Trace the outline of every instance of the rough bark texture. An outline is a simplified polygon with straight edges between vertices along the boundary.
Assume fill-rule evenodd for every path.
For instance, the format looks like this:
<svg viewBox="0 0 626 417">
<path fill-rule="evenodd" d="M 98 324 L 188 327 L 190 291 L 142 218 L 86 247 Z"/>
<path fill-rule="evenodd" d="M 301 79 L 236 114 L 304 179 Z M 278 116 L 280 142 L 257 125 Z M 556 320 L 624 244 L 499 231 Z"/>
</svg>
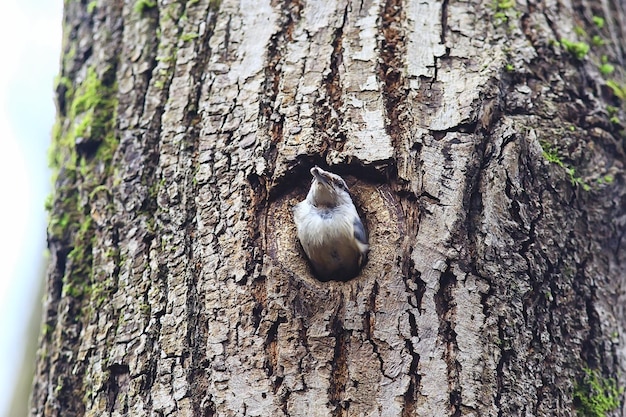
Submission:
<svg viewBox="0 0 626 417">
<path fill-rule="evenodd" d="M 626 196 L 622 98 L 626 14 L 619 0 L 561 0 L 513 2 L 435 0 L 302 1 L 212 0 L 174 1 L 67 0 L 65 14 L 65 49 L 57 92 L 59 113 L 51 159 L 58 172 L 50 208 L 49 246 L 51 255 L 44 327 L 32 401 L 33 416 L 572 416 L 585 410 L 587 372 L 616 390 L 601 394 L 614 400 L 605 415 L 626 415 L 620 388 L 626 386 Z M 319 163 L 347 179 L 370 232 L 370 260 L 358 278 L 345 282 L 316 282 L 298 244 L 290 210 L 307 193 L 309 168 Z M 573 41 L 593 45 L 588 53 L 580 53 Z"/>
</svg>

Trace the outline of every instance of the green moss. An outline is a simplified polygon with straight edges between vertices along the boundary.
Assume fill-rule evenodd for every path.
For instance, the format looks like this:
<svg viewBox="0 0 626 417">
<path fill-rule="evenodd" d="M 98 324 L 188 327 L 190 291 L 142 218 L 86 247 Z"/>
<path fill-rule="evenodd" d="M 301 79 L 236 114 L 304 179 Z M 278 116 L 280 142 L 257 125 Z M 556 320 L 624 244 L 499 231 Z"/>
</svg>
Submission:
<svg viewBox="0 0 626 417">
<path fill-rule="evenodd" d="M 116 150 L 119 143 L 117 138 L 112 131 L 108 131 L 103 140 L 96 153 L 96 159 L 104 162 L 108 164 L 113 158 L 115 150 Z"/>
<path fill-rule="evenodd" d="M 605 176 L 598 178 L 597 181 L 600 184 L 609 184 L 613 183 L 614 179 L 615 178 L 611 175 L 605 175 Z"/>
<path fill-rule="evenodd" d="M 606 55 L 602 55 L 601 58 L 601 64 L 599 67 L 600 72 L 604 75 L 609 75 L 613 73 L 615 69 L 613 65 L 608 62 L 608 58 Z"/>
<path fill-rule="evenodd" d="M 66 77 L 61 76 L 57 76 L 54 81 L 55 89 L 56 89 L 60 86 L 61 86 L 65 87 L 66 91 L 71 91 L 72 88 L 72 84 L 70 79 Z"/>
<path fill-rule="evenodd" d="M 494 11 L 493 18 L 494 24 L 499 25 L 508 22 L 510 18 L 516 14 L 514 10 L 515 0 L 494 0 L 492 3 L 492 8 Z"/>
<path fill-rule="evenodd" d="M 47 212 L 51 212 L 53 208 L 54 197 L 53 194 L 48 194 L 44 202 L 44 207 Z"/>
<path fill-rule="evenodd" d="M 54 197 L 45 202 L 50 214 L 48 231 L 49 239 L 61 242 L 68 252 L 62 291 L 63 295 L 79 300 L 87 300 L 92 290 L 93 278 L 93 250 L 96 233 L 96 229 L 91 219 L 89 206 L 85 204 L 91 196 L 104 187 L 112 168 L 110 163 L 118 144 L 115 129 L 117 106 L 117 87 L 111 78 L 114 73 L 111 68 L 104 69 L 104 77 L 99 77 L 94 68 L 88 68 L 82 82 L 73 89 L 70 81 L 62 77 L 57 81 L 66 87 L 65 100 L 67 104 L 66 116 L 58 119 L 53 129 L 52 142 L 49 154 L 50 164 L 54 172 L 62 173 L 55 183 Z M 105 166 L 104 170 L 96 171 L 95 166 Z"/>
<path fill-rule="evenodd" d="M 589 191 L 591 188 L 588 184 L 583 181 L 581 177 L 576 174 L 575 168 L 571 167 L 567 167 L 566 172 L 568 173 L 571 184 L 575 186 L 580 186 L 582 187 L 584 191 Z"/>
<path fill-rule="evenodd" d="M 587 34 L 584 29 L 580 26 L 575 26 L 574 29 L 574 33 L 580 37 L 587 37 Z"/>
<path fill-rule="evenodd" d="M 565 170 L 569 177 L 570 183 L 574 186 L 581 186 L 585 191 L 589 191 L 591 188 L 588 184 L 584 182 L 582 178 L 576 172 L 575 168 L 565 164 L 561 156 L 556 148 L 550 144 L 546 142 L 542 141 L 540 143 L 542 147 L 542 155 L 548 162 L 553 163 L 557 165 Z"/>
<path fill-rule="evenodd" d="M 612 64 L 606 63 L 600 65 L 599 69 L 602 75 L 606 76 L 611 74 L 614 72 L 615 68 Z"/>
<path fill-rule="evenodd" d="M 98 77 L 94 69 L 89 67 L 84 81 L 73 91 L 68 87 L 66 91 L 66 102 L 70 103 L 67 118 L 64 123 L 62 119 L 57 120 L 53 128 L 52 137 L 53 141 L 49 151 L 49 163 L 51 168 L 58 169 L 62 166 L 66 169 L 75 169 L 81 156 L 77 155 L 77 139 L 83 142 L 89 141 L 98 146 L 104 144 L 109 148 L 115 142 L 116 147 L 117 140 L 112 141 L 110 137 L 113 131 L 116 117 L 117 102 L 115 96 L 116 86 L 106 86 Z M 62 77 L 59 82 L 70 82 Z"/>
<path fill-rule="evenodd" d="M 57 383 L 54 390 L 55 392 L 55 394 L 57 394 L 61 392 L 63 388 L 63 380 L 61 376 L 60 375 L 57 379 Z"/>
<path fill-rule="evenodd" d="M 626 101 L 626 85 L 623 85 L 614 80 L 607 80 L 606 83 L 607 86 L 612 89 L 613 93 L 622 101 Z"/>
<path fill-rule="evenodd" d="M 495 8 L 498 10 L 507 10 L 513 8 L 515 5 L 515 0 L 497 0 L 493 3 L 495 3 Z"/>
<path fill-rule="evenodd" d="M 586 56 L 590 48 L 588 44 L 583 42 L 573 42 L 566 39 L 561 39 L 561 44 L 565 49 L 568 52 L 576 58 L 576 59 L 581 60 Z"/>
<path fill-rule="evenodd" d="M 110 195 L 111 193 L 109 187 L 103 184 L 104 185 L 99 185 L 97 186 L 90 192 L 89 197 L 90 200 L 93 199 L 96 194 L 102 191 L 103 191 Z"/>
<path fill-rule="evenodd" d="M 92 14 L 95 9 L 97 5 L 97 1 L 95 0 L 93 0 L 88 4 L 87 9 L 88 13 L 91 14 Z"/>
<path fill-rule="evenodd" d="M 60 166 L 62 162 L 60 159 L 61 155 L 61 152 L 59 148 L 62 138 L 62 126 L 61 122 L 58 118 L 54 123 L 51 134 L 52 141 L 47 153 L 49 167 L 53 169 L 53 182 L 55 179 L 56 171 Z"/>
<path fill-rule="evenodd" d="M 146 11 L 156 7 L 157 5 L 156 1 L 154 0 L 137 0 L 137 1 L 134 6 L 134 11 L 142 16 Z"/>
<path fill-rule="evenodd" d="M 602 37 L 598 35 L 594 35 L 592 38 L 592 45 L 595 46 L 601 46 L 606 44 L 606 42 Z"/>
<path fill-rule="evenodd" d="M 172 63 L 176 61 L 176 56 L 172 54 L 173 55 L 165 56 L 157 56 L 156 59 L 157 62 Z"/>
<path fill-rule="evenodd" d="M 557 150 L 553 146 L 546 142 L 541 142 L 542 152 L 543 157 L 549 162 L 554 163 L 558 165 L 563 168 L 565 167 L 561 159 Z"/>
<path fill-rule="evenodd" d="M 70 223 L 70 216 L 68 213 L 64 213 L 59 217 L 54 216 L 50 218 L 48 222 L 48 232 L 52 238 L 62 238 L 67 228 Z"/>
<path fill-rule="evenodd" d="M 593 23 L 600 29 L 602 29 L 604 26 L 605 22 L 604 18 L 603 18 L 599 16 L 593 16 L 592 19 Z"/>
<path fill-rule="evenodd" d="M 110 299 L 111 295 L 111 282 L 107 281 L 92 283 L 90 290 L 90 303 L 93 308 L 98 309 L 103 305 Z"/>
<path fill-rule="evenodd" d="M 79 88 L 72 102 L 70 110 L 70 117 L 74 117 L 78 114 L 82 113 L 95 107 L 100 103 L 101 97 L 99 93 L 101 84 L 94 69 L 93 68 L 89 68 L 85 79 Z"/>
<path fill-rule="evenodd" d="M 153 217 L 151 217 L 147 219 L 146 224 L 146 229 L 148 233 L 155 234 L 156 232 L 157 227 L 156 222 Z"/>
<path fill-rule="evenodd" d="M 155 200 L 157 199 L 159 190 L 163 187 L 163 178 L 161 181 L 153 183 L 149 186 L 148 190 L 148 194 L 151 199 Z"/>
<path fill-rule="evenodd" d="M 102 81 L 99 78 L 94 68 L 89 67 L 85 79 L 78 88 L 72 102 L 70 109 L 70 117 L 73 117 L 80 113 L 85 112 L 100 107 L 111 107 L 111 89 L 104 86 Z"/>
<path fill-rule="evenodd" d="M 90 113 L 85 114 L 76 125 L 74 129 L 74 133 L 75 137 L 91 137 L 91 128 L 94 122 L 93 117 L 93 112 L 88 112 Z"/>
<path fill-rule="evenodd" d="M 603 378 L 599 372 L 585 368 L 583 377 L 575 385 L 573 394 L 574 404 L 579 416 L 590 417 L 604 417 L 610 412 L 616 409 L 620 406 L 620 397 L 624 390 L 623 388 L 618 388 L 614 379 L 610 378 Z"/>
<path fill-rule="evenodd" d="M 71 274 L 66 274 L 63 279 L 63 293 L 74 298 L 83 298 L 86 294 L 90 292 L 90 287 L 92 275 L 92 271 L 93 255 L 92 250 L 95 237 L 91 217 L 86 217 L 80 225 L 74 239 L 74 246 L 68 255 L 68 261 L 71 266 Z"/>
<path fill-rule="evenodd" d="M 146 303 L 142 303 L 140 306 L 140 310 L 141 314 L 145 317 L 149 317 L 151 313 L 151 307 L 150 305 Z"/>
<path fill-rule="evenodd" d="M 199 37 L 199 34 L 195 33 L 187 33 L 181 35 L 180 39 L 185 42 L 188 41 L 195 39 Z"/>
<path fill-rule="evenodd" d="M 67 68 L 71 68 L 73 64 L 74 59 L 76 55 L 77 46 L 76 43 L 72 43 L 68 52 L 64 54 L 63 59 L 63 66 Z"/>
</svg>

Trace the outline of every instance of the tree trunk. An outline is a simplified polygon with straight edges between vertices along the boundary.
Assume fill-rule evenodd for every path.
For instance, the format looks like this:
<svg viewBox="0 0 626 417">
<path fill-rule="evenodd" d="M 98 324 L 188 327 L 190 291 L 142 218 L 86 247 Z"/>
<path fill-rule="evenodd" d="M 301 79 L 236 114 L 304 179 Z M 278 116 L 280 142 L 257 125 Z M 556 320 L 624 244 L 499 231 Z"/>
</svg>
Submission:
<svg viewBox="0 0 626 417">
<path fill-rule="evenodd" d="M 32 400 L 32 416 L 521 416 L 626 415 L 622 387 L 626 386 L 626 207 L 624 129 L 626 13 L 619 0 L 482 1 L 284 1 L 220 0 L 161 1 L 66 1 L 64 53 L 57 90 L 58 112 L 50 163 L 57 169 L 48 236 L 51 256 L 43 331 Z M 312 166 L 320 165 L 346 178 L 369 232 L 371 252 L 361 275 L 347 282 L 316 280 L 296 237 L 291 208 L 306 195 Z"/>
</svg>

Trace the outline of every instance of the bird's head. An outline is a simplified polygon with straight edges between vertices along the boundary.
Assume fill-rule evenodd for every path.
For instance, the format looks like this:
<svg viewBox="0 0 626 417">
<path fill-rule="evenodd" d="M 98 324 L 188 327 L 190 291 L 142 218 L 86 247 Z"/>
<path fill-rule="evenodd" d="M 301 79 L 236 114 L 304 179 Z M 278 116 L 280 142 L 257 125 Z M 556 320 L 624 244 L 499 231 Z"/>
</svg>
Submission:
<svg viewBox="0 0 626 417">
<path fill-rule="evenodd" d="M 324 170 L 316 166 L 310 170 L 313 178 L 310 190 L 307 197 L 310 203 L 317 207 L 327 207 L 332 208 L 344 204 L 351 204 L 352 202 L 346 183 L 340 176 Z"/>
</svg>

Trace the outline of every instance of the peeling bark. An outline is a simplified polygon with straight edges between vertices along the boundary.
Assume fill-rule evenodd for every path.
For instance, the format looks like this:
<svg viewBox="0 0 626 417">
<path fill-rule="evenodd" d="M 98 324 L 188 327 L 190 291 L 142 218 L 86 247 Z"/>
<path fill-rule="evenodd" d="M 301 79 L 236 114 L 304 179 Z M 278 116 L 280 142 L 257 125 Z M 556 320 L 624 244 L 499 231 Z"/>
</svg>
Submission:
<svg viewBox="0 0 626 417">
<path fill-rule="evenodd" d="M 622 387 L 626 387 L 626 219 L 624 93 L 612 86 L 624 84 L 625 9 L 619 1 L 480 2 L 376 0 L 362 1 L 137 1 L 66 2 L 64 52 L 57 94 L 58 119 L 51 153 L 56 174 L 48 237 L 51 258 L 42 337 L 32 398 L 32 416 L 574 416 L 583 406 L 573 395 L 589 369 Z M 361 275 L 347 282 L 317 282 L 296 239 L 291 209 L 306 194 L 312 165 L 326 166 L 346 179 L 369 232 L 371 252 Z M 562 40 L 593 45 L 578 59 Z M 626 416 L 623 393 L 608 414 Z M 600 70 L 606 62 L 615 66 L 613 73 Z"/>
</svg>

